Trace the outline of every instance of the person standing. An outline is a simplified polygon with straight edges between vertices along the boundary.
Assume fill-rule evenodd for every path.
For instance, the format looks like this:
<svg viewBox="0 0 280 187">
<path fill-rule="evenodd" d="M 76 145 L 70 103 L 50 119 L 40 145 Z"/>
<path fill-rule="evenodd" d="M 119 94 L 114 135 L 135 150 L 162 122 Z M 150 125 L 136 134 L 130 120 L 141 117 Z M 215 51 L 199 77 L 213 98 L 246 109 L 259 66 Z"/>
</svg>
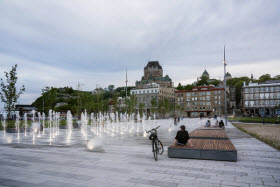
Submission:
<svg viewBox="0 0 280 187">
<path fill-rule="evenodd" d="M 178 116 L 174 115 L 174 125 L 177 126 L 177 117 Z"/>
</svg>

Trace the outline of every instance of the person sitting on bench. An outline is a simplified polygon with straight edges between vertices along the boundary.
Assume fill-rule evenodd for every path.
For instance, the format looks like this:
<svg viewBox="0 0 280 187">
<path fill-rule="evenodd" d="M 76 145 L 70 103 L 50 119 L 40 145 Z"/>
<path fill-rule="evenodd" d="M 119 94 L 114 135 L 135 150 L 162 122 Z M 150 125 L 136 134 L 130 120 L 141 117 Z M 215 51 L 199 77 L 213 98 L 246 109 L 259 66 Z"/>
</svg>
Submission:
<svg viewBox="0 0 280 187">
<path fill-rule="evenodd" d="M 205 127 L 211 127 L 211 125 L 210 120 L 208 120 L 205 125 Z"/>
<path fill-rule="evenodd" d="M 174 146 L 177 145 L 185 145 L 189 142 L 191 147 L 192 146 L 193 146 L 190 139 L 188 132 L 188 131 L 185 130 L 185 126 L 183 125 L 181 126 L 180 127 L 181 130 L 178 131 L 174 141 Z"/>
<path fill-rule="evenodd" d="M 212 127 L 219 127 L 219 122 L 220 121 L 216 120 L 215 125 Z"/>
<path fill-rule="evenodd" d="M 222 128 L 224 128 L 224 123 L 222 119 L 219 123 L 219 127 Z"/>
</svg>

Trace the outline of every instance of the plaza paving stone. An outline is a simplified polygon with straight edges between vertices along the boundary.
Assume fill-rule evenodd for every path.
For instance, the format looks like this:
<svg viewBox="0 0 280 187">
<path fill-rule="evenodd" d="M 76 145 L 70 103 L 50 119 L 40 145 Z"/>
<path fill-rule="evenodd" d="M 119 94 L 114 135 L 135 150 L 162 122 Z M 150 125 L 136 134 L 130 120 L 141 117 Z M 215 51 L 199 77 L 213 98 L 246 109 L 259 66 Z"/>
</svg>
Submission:
<svg viewBox="0 0 280 187">
<path fill-rule="evenodd" d="M 38 140 L 36 145 L 31 144 L 32 137 L 23 137 L 20 143 L 16 142 L 15 134 L 12 143 L 7 144 L 5 140 L 0 141 L 0 186 L 38 186 L 42 187 L 49 186 L 130 186 L 179 186 L 245 186 L 249 187 L 256 186 L 280 186 L 280 152 L 258 140 L 240 131 L 230 124 L 225 128 L 229 138 L 236 148 L 238 155 L 238 162 L 232 162 L 216 161 L 206 160 L 182 159 L 168 158 L 166 150 L 171 143 L 180 125 L 176 127 L 172 127 L 172 131 L 167 131 L 170 126 L 169 120 L 157 120 L 157 125 L 160 124 L 159 134 L 159 138 L 163 143 L 166 151 L 159 158 L 156 163 L 153 158 L 150 141 L 140 133 L 134 133 L 122 135 L 110 136 L 104 136 L 102 149 L 97 151 L 89 151 L 79 134 L 79 130 L 74 130 L 73 137 L 73 143 L 70 145 L 65 145 L 63 136 L 57 137 L 57 141 L 50 145 L 49 144 L 47 135 Z M 205 122 L 198 119 L 186 119 L 179 124 L 185 124 L 190 132 L 194 129 L 200 126 Z M 59 130 L 62 135 L 67 130 Z M 0 132 L 0 140 L 4 133 Z M 94 135 L 90 135 L 89 139 L 94 138 Z"/>
</svg>

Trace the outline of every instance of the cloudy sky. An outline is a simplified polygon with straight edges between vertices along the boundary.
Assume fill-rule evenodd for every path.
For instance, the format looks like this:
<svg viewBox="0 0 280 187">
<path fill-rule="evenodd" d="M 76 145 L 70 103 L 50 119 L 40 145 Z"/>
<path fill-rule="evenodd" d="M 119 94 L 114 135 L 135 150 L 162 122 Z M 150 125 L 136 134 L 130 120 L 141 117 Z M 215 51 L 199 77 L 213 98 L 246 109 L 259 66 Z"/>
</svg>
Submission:
<svg viewBox="0 0 280 187">
<path fill-rule="evenodd" d="M 173 79 L 175 86 L 180 82 L 184 84 L 191 83 L 207 68 L 211 78 L 223 78 L 223 45 L 226 45 L 228 71 L 234 76 L 250 76 L 251 72 L 256 77 L 269 72 L 272 76 L 279 74 L 280 64 L 280 1 L 276 0 L 266 1 L 255 0 L 249 1 L 244 0 L 228 1 L 203 1 L 138 0 L 98 0 L 85 0 L 79 1 L 75 0 L 21 0 L 1 0 L 0 5 L 0 77 L 4 77 L 4 71 L 9 71 L 14 64 L 18 64 L 19 84 L 25 84 L 26 91 L 19 102 L 23 104 L 31 104 L 40 94 L 43 86 L 71 86 L 75 88 L 79 81 L 83 86 L 83 90 L 93 90 L 97 84 L 104 88 L 111 84 L 122 87 L 125 83 L 125 69 L 128 69 L 129 85 L 134 85 L 136 80 L 140 79 L 143 73 L 143 68 L 149 60 L 158 60 L 164 69 L 164 74 L 168 74 Z"/>
</svg>

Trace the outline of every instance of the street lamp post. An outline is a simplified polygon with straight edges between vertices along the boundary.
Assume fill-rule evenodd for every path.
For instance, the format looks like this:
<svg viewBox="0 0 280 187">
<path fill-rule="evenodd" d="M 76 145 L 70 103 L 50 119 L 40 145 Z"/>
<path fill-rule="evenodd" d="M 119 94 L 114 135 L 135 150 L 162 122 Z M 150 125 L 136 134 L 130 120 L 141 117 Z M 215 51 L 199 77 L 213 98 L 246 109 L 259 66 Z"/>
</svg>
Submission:
<svg viewBox="0 0 280 187">
<path fill-rule="evenodd" d="M 224 48 L 224 58 L 223 62 L 224 66 L 224 87 L 225 91 L 224 89 L 225 97 L 225 124 L 227 127 L 227 103 L 226 88 L 226 67 L 227 63 L 226 65 L 225 54 L 225 45 Z"/>
<path fill-rule="evenodd" d="M 126 111 L 126 115 L 127 113 L 127 85 L 128 81 L 127 76 L 127 69 L 126 72 L 126 82 L 125 80 L 126 84 L 126 91 L 125 89 L 126 93 L 125 101 Z"/>
<path fill-rule="evenodd" d="M 43 114 L 44 112 L 44 94 L 46 90 L 45 86 L 42 90 L 43 94 L 42 93 L 43 101 Z"/>
</svg>

